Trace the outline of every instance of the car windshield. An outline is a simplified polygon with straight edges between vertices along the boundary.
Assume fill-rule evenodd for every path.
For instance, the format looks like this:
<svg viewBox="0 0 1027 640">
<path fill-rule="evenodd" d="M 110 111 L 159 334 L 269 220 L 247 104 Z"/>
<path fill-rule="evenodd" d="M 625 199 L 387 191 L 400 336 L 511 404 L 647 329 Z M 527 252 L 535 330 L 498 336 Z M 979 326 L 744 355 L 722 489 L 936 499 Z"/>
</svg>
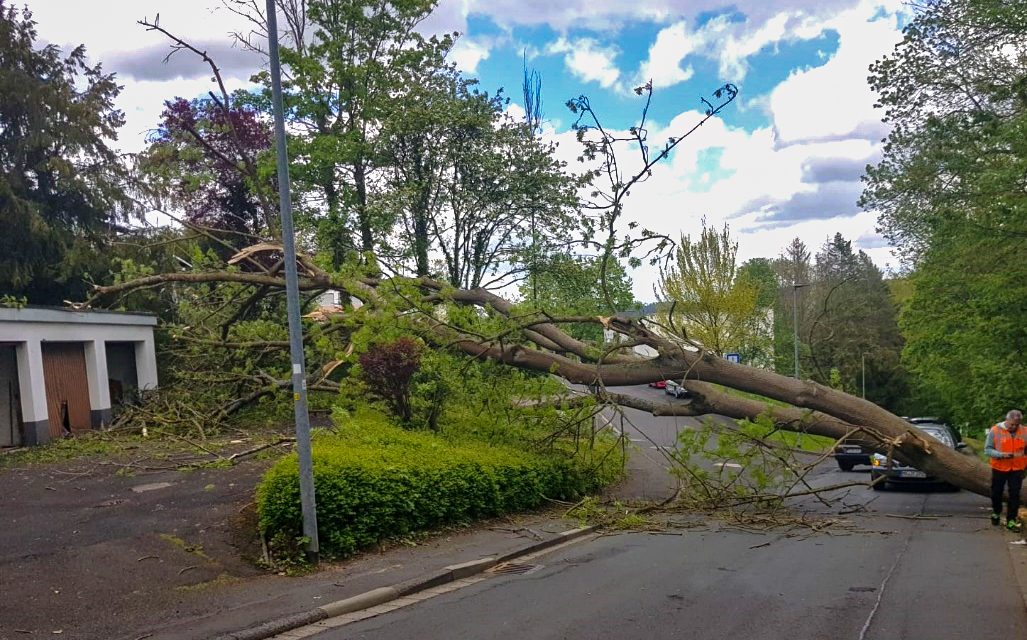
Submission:
<svg viewBox="0 0 1027 640">
<path fill-rule="evenodd" d="M 945 427 L 938 425 L 919 424 L 915 426 L 950 447 L 954 446 L 951 435 Z"/>
</svg>

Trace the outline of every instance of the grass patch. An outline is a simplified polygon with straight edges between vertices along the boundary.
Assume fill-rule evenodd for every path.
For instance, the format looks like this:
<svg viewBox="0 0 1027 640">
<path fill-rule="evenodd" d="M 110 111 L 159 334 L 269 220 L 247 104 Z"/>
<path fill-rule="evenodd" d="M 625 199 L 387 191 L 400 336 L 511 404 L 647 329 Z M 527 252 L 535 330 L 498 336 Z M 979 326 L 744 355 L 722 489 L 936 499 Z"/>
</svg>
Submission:
<svg viewBox="0 0 1027 640">
<path fill-rule="evenodd" d="M 152 439 L 148 439 L 136 434 L 114 434 L 96 431 L 79 432 L 74 437 L 59 439 L 43 445 L 23 448 L 0 456 L 0 469 L 60 462 L 82 458 L 98 456 L 112 457 L 122 455 L 129 451 L 145 446 L 158 448 L 167 453 L 180 451 L 184 448 L 172 443 L 157 444 Z"/>
<path fill-rule="evenodd" d="M 765 438 L 771 441 L 778 442 L 787 446 L 794 448 L 812 452 L 823 452 L 832 448 L 835 444 L 835 440 L 831 438 L 805 433 L 781 430 L 772 433 Z"/>
</svg>

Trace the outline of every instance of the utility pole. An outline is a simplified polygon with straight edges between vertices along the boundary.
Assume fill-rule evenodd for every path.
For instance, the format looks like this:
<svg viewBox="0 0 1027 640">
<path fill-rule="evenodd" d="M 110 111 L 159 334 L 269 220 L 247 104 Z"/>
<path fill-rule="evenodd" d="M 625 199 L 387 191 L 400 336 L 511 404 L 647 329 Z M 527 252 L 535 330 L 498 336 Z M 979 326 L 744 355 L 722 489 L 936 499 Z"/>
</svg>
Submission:
<svg viewBox="0 0 1027 640">
<path fill-rule="evenodd" d="M 797 284 L 799 283 L 792 283 L 793 293 L 793 336 L 794 358 L 794 376 L 796 380 L 800 380 L 799 349 L 798 315 L 797 310 L 797 292 L 799 288 L 808 286 L 807 283 Z"/>
<path fill-rule="evenodd" d="M 295 245 L 284 118 L 276 9 L 275 0 L 266 0 L 270 64 L 276 144 L 277 168 L 286 279 L 287 307 L 293 388 L 295 427 L 299 460 L 299 471 L 303 534 L 308 540 L 306 554 L 309 561 L 315 564 L 319 561 L 319 548 L 308 407 Z"/>
<path fill-rule="evenodd" d="M 865 399 L 866 397 L 865 390 L 866 392 L 865 367 L 865 353 L 861 353 L 861 364 L 862 386 L 862 398 Z"/>
</svg>

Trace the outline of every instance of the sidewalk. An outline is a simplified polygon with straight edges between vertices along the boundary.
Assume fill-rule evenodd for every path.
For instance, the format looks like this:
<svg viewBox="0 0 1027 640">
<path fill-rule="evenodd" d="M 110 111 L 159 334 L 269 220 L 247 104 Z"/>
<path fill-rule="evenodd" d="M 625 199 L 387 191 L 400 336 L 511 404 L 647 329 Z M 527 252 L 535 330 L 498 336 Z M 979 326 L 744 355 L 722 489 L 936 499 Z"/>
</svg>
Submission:
<svg viewBox="0 0 1027 640">
<path fill-rule="evenodd" d="M 253 486 L 272 461 L 252 460 L 227 468 L 208 468 L 189 472 L 167 471 L 123 473 L 105 457 L 0 470 L 0 594 L 0 640 L 51 637 L 87 640 L 157 638 L 183 640 L 210 638 L 244 629 L 264 621 L 305 611 L 376 588 L 410 580 L 450 565 L 506 553 L 578 526 L 560 518 L 564 510 L 497 519 L 416 538 L 416 543 L 363 553 L 337 565 L 324 565 L 316 573 L 298 577 L 269 574 L 252 563 L 261 554 L 253 508 Z"/>
<path fill-rule="evenodd" d="M 397 547 L 382 553 L 363 554 L 349 561 L 325 567 L 315 574 L 299 577 L 270 575 L 204 592 L 201 597 L 206 611 L 202 615 L 182 616 L 178 611 L 155 617 L 148 625 L 121 636 L 121 640 L 136 640 L 148 633 L 147 640 L 197 640 L 213 638 L 268 638 L 267 623 L 291 617 L 300 618 L 320 607 L 395 585 L 409 586 L 437 576 L 450 567 L 489 557 L 497 557 L 516 552 L 541 542 L 562 541 L 560 533 L 574 528 L 577 524 L 540 513 L 481 524 L 463 533 L 435 536 L 415 547 Z"/>
</svg>

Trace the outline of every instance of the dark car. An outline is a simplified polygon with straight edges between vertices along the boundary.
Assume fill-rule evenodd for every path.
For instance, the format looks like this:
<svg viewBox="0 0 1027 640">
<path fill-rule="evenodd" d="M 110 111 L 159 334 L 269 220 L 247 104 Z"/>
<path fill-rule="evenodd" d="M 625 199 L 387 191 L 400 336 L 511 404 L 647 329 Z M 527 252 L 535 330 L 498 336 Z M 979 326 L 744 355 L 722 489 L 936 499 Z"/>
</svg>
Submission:
<svg viewBox="0 0 1027 640">
<path fill-rule="evenodd" d="M 871 457 L 871 474 L 872 488 L 876 490 L 883 490 L 889 485 L 932 485 L 953 490 L 959 490 L 955 486 L 928 474 L 914 467 L 905 465 L 893 459 L 889 462 L 886 456 L 875 452 Z M 949 425 L 932 418 L 912 418 L 907 420 L 921 430 L 948 446 L 958 450 L 965 448 L 965 443 L 961 441 L 958 431 Z"/>
<path fill-rule="evenodd" d="M 836 446 L 835 450 L 833 455 L 840 469 L 847 472 L 853 470 L 856 465 L 870 465 L 872 452 L 860 445 L 843 443 Z"/>
</svg>

